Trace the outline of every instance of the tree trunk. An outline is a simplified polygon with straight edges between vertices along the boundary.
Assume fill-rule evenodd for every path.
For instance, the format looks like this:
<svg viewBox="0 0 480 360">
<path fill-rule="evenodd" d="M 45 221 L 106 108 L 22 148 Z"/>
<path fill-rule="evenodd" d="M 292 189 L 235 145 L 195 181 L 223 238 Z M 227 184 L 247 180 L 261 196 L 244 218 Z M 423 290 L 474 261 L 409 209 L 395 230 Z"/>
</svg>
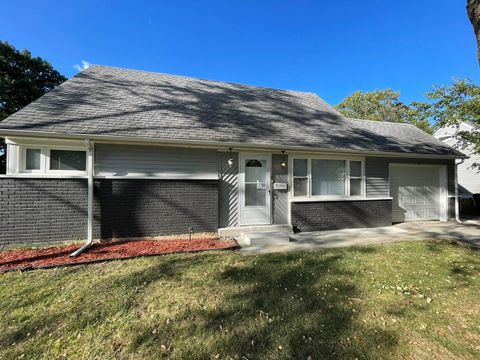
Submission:
<svg viewBox="0 0 480 360">
<path fill-rule="evenodd" d="M 477 44 L 477 58 L 480 64 L 480 0 L 467 0 L 467 13 L 471 23 L 473 27 L 476 38 Z"/>
</svg>

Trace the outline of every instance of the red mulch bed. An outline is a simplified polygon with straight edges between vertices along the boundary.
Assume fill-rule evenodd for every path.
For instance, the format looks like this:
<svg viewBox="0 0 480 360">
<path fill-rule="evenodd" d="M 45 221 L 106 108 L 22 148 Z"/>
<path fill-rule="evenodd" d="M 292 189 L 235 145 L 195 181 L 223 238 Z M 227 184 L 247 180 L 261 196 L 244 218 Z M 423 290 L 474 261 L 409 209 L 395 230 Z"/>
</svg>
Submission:
<svg viewBox="0 0 480 360">
<path fill-rule="evenodd" d="M 194 252 L 212 250 L 219 250 L 234 249 L 238 246 L 234 240 L 224 240 L 213 238 L 208 238 L 204 239 L 180 240 L 148 240 L 126 241 L 117 241 L 109 243 L 95 244 L 85 252 L 76 257 L 68 256 L 82 245 L 71 245 L 32 249 L 23 249 L 0 252 L 0 271 L 4 271 L 22 269 L 45 268 L 59 266 L 87 263 L 110 260 L 184 252 Z"/>
</svg>

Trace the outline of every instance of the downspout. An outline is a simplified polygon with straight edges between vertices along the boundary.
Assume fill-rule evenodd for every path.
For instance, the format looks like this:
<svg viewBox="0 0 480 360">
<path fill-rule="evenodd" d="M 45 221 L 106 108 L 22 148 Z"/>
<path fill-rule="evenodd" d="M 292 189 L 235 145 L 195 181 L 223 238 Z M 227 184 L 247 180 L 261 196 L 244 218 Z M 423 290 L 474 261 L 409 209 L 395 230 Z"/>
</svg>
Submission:
<svg viewBox="0 0 480 360">
<path fill-rule="evenodd" d="M 88 187 L 87 191 L 88 195 L 87 206 L 87 241 L 82 247 L 78 249 L 69 256 L 71 257 L 75 257 L 79 255 L 85 251 L 90 248 L 93 243 L 93 211 L 94 189 L 94 177 L 93 179 L 94 171 L 94 143 L 87 139 L 86 138 L 85 142 L 88 148 L 87 172 L 88 178 Z"/>
<path fill-rule="evenodd" d="M 455 162 L 455 218 L 456 222 L 461 223 L 463 222 L 460 220 L 459 211 L 459 201 L 458 194 L 459 196 L 458 185 L 458 163 L 456 159 Z"/>
</svg>

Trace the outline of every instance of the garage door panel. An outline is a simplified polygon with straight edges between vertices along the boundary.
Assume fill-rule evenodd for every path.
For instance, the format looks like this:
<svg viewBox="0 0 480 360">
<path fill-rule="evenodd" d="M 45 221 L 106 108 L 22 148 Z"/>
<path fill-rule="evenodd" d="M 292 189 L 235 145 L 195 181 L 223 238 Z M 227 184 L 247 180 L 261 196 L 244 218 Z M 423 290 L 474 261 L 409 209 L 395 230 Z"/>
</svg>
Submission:
<svg viewBox="0 0 480 360">
<path fill-rule="evenodd" d="M 398 214 L 397 218 L 403 218 L 403 221 L 413 221 L 414 219 L 413 213 L 409 212 L 408 213 L 404 213 Z M 398 221 L 393 221 L 396 222 Z"/>
<path fill-rule="evenodd" d="M 440 213 L 439 208 L 427 208 L 426 211 L 426 219 L 430 219 L 434 220 L 442 218 Z"/>
<path fill-rule="evenodd" d="M 414 205 L 426 205 L 426 196 L 423 196 L 419 195 L 415 197 L 414 198 Z"/>
<path fill-rule="evenodd" d="M 441 220 L 443 207 L 442 196 L 446 195 L 446 189 L 442 188 L 441 179 L 441 166 L 400 166 L 392 165 L 390 173 L 390 192 L 393 199 L 393 221 L 396 222 L 422 220 Z"/>
<path fill-rule="evenodd" d="M 413 209 L 413 219 L 425 219 L 426 217 L 426 209 L 422 208 L 418 209 Z"/>
<path fill-rule="evenodd" d="M 404 206 L 412 205 L 414 201 L 414 196 L 412 195 L 405 195 L 401 194 L 399 198 L 399 205 L 403 207 Z"/>
</svg>

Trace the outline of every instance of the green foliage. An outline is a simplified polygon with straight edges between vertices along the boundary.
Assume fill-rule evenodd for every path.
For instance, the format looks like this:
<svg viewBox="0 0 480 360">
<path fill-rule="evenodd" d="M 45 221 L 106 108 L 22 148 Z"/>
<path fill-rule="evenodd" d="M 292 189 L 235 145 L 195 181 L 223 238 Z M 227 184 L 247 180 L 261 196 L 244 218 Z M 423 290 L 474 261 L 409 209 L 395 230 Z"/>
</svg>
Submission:
<svg viewBox="0 0 480 360">
<path fill-rule="evenodd" d="M 0 121 L 22 108 L 66 80 L 66 78 L 51 66 L 51 64 L 39 57 L 32 57 L 31 53 L 27 50 L 20 51 L 16 49 L 8 43 L 0 41 Z M 3 139 L 0 143 L 0 173 L 4 173 L 5 169 L 5 145 Z"/>
<path fill-rule="evenodd" d="M 343 100 L 343 101 L 335 107 L 344 115 L 348 117 L 379 121 L 385 121 L 403 123 L 409 123 L 416 126 L 427 133 L 432 133 L 432 128 L 429 122 L 429 105 L 421 102 L 414 102 L 408 106 L 399 100 L 400 93 L 389 89 L 367 92 L 357 91 Z"/>
<path fill-rule="evenodd" d="M 338 105 L 336 107 L 341 113 L 348 117 L 381 121 L 403 122 L 402 121 L 404 106 L 399 100 L 399 93 L 387 88 L 386 90 L 379 90 L 368 92 L 357 91 L 346 98 Z"/>
<path fill-rule="evenodd" d="M 435 122 L 437 127 L 448 126 L 457 126 L 462 122 L 467 122 L 480 128 L 480 87 L 476 85 L 468 79 L 455 79 L 451 85 L 445 86 L 434 86 L 433 90 L 426 94 L 427 98 L 431 100 L 430 109 L 430 115 Z M 459 132 L 458 135 L 474 144 L 479 151 L 480 149 L 480 131 L 472 132 Z"/>
<path fill-rule="evenodd" d="M 6 42 L 0 42 L 0 120 L 19 110 L 28 104 L 66 80 L 66 78 L 57 71 L 46 61 L 39 57 L 32 57 L 28 50 L 19 51 Z"/>
<path fill-rule="evenodd" d="M 403 103 L 399 99 L 400 93 L 390 89 L 367 92 L 357 91 L 343 100 L 336 108 L 344 115 L 349 117 L 381 121 L 388 121 L 412 124 L 428 133 L 432 133 L 434 129 L 444 126 L 457 126 L 462 122 L 473 124 L 480 128 L 480 87 L 469 80 L 463 80 L 455 79 L 449 86 L 436 86 L 425 95 L 430 102 L 413 102 L 408 105 Z M 466 132 L 459 131 L 458 136 L 472 143 L 480 152 L 480 131 Z M 432 128 L 431 123 L 435 124 Z"/>
</svg>

